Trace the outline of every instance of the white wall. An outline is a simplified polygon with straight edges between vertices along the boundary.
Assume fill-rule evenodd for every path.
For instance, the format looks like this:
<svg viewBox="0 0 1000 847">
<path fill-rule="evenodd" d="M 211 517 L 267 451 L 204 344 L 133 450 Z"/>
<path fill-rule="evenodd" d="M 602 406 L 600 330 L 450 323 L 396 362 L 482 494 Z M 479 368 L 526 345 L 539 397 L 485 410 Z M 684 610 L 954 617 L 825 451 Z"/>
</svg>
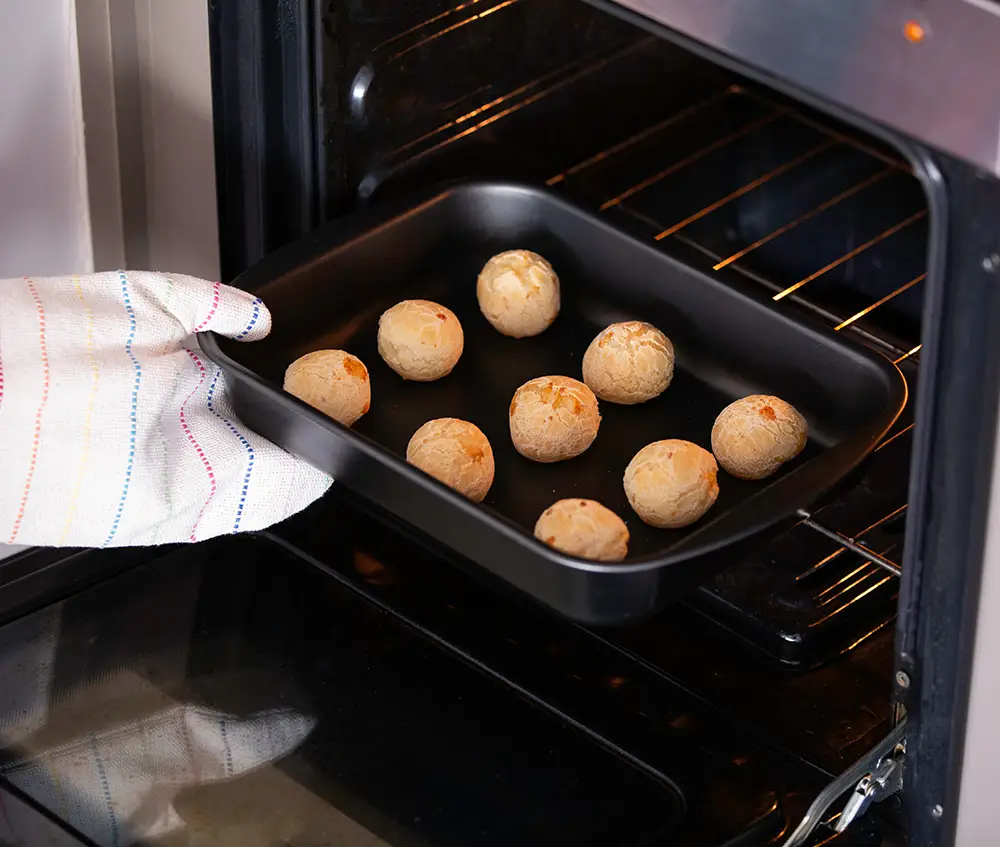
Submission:
<svg viewBox="0 0 1000 847">
<path fill-rule="evenodd" d="M 1000 781 L 1000 728 L 997 721 L 997 705 L 1000 700 L 1000 664 L 996 653 L 1000 640 L 1000 496 L 1000 453 L 994 457 L 992 489 L 990 494 L 987 533 L 983 556 L 983 572 L 979 595 L 964 747 L 955 840 L 956 847 L 981 847 L 996 844 L 996 787 Z M 1000 445 L 1000 428 L 996 440 Z"/>
<path fill-rule="evenodd" d="M 188 273 L 213 279 L 219 274 L 207 2 L 195 0 L 0 0 L 0 278 L 24 275 L 53 275 L 128 267 Z"/>
<path fill-rule="evenodd" d="M 93 269 L 77 46 L 74 0 L 0 0 L 0 278 L 30 274 L 38 276 L 88 272 Z"/>
<path fill-rule="evenodd" d="M 146 263 L 151 270 L 165 270 L 215 280 L 220 275 L 208 15 L 207 0 L 134 0 L 142 109 L 148 248 Z"/>
<path fill-rule="evenodd" d="M 95 261 L 98 270 L 121 267 L 186 273 L 216 280 L 219 266 L 208 18 L 208 4 L 203 0 L 79 0 L 77 10 Z"/>
<path fill-rule="evenodd" d="M 93 268 L 74 0 L 0 0 L 0 279 L 24 275 L 40 276 L 90 272 Z M 0 547 L 0 559 L 19 548 Z"/>
</svg>

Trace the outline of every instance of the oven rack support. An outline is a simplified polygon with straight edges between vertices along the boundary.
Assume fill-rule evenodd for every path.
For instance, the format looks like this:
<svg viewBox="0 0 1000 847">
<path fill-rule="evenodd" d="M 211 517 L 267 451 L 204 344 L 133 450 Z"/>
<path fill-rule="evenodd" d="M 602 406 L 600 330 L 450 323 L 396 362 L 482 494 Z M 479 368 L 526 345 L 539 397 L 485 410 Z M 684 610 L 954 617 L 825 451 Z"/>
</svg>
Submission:
<svg viewBox="0 0 1000 847">
<path fill-rule="evenodd" d="M 905 732 L 908 720 L 904 717 L 879 743 L 865 754 L 854 764 L 826 786 L 817 796 L 798 825 L 780 847 L 803 847 L 823 820 L 825 814 L 835 802 L 847 792 L 852 792 L 843 810 L 836 818 L 833 827 L 837 833 L 842 832 L 867 811 L 873 802 L 880 802 L 898 792 L 902 786 L 902 773 L 905 756 Z"/>
<path fill-rule="evenodd" d="M 887 571 L 897 577 L 901 577 L 901 569 L 896 563 L 872 550 L 861 542 L 853 538 L 828 527 L 814 519 L 811 513 L 804 509 L 799 509 L 796 513 L 801 519 L 802 524 L 832 540 L 851 552 L 861 556 L 869 562 Z"/>
</svg>

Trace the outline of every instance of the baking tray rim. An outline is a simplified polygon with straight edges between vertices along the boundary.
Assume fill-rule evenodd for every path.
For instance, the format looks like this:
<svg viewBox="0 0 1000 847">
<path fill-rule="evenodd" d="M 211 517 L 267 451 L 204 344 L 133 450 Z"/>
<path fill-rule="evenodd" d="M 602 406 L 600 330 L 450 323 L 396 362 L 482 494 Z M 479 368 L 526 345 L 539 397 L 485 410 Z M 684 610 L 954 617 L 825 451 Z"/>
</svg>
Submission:
<svg viewBox="0 0 1000 847">
<path fill-rule="evenodd" d="M 363 453 L 366 460 L 378 462 L 416 485 L 446 500 L 474 520 L 486 520 L 521 544 L 526 541 L 553 564 L 588 573 L 629 575 L 647 573 L 708 555 L 738 543 L 794 515 L 794 506 L 785 517 L 759 520 L 741 530 L 700 545 L 697 538 L 714 524 L 711 519 L 675 544 L 658 552 L 615 563 L 603 563 L 575 557 L 542 543 L 533 533 L 487 504 L 473 502 L 362 433 L 350 429 L 298 399 L 225 353 L 215 333 L 206 330 L 195 336 L 207 357 L 296 415 L 328 431 L 332 435 Z M 629 239 L 635 247 L 702 274 L 699 270 L 653 244 L 649 244 L 616 223 L 597 216 L 547 188 L 514 180 L 459 180 L 435 186 L 396 202 L 380 203 L 328 223 L 278 249 L 242 272 L 231 284 L 253 293 L 274 280 L 276 274 L 268 273 L 270 266 L 287 267 L 283 257 L 296 255 L 300 266 L 330 255 L 372 235 L 383 226 L 421 212 L 456 195 L 469 191 L 498 190 L 537 196 L 618 235 Z M 885 414 L 873 418 L 866 427 L 873 432 L 867 448 L 825 485 L 817 488 L 805 504 L 822 496 L 867 458 L 900 417 L 908 402 L 909 388 L 904 374 L 892 360 L 854 338 L 837 333 L 811 315 L 796 311 L 795 320 L 802 329 L 834 339 L 884 372 L 891 380 Z M 726 278 L 726 287 L 757 304 L 777 308 L 767 295 L 734 274 L 721 274 L 715 282 Z M 791 479 L 811 469 L 813 459 L 771 479 L 755 493 L 756 497 L 780 483 L 786 488 Z M 843 441 L 828 447 L 816 460 L 843 445 Z"/>
</svg>

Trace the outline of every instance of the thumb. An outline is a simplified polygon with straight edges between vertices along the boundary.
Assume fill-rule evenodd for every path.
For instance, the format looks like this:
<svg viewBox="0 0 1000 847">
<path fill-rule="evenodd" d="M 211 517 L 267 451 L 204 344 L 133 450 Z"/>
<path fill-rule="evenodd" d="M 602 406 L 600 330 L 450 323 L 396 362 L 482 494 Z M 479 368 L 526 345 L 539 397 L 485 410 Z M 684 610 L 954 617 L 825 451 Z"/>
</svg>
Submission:
<svg viewBox="0 0 1000 847">
<path fill-rule="evenodd" d="M 195 332 L 210 330 L 219 334 L 242 341 L 255 341 L 266 337 L 271 329 L 272 321 L 270 312 L 259 298 L 245 291 L 215 282 L 213 293 L 213 306 L 217 292 L 218 304 L 214 314 L 203 321 L 203 326 L 196 327 Z"/>
<path fill-rule="evenodd" d="M 267 337 L 271 328 L 271 314 L 259 298 L 245 291 L 223 284 L 183 275 L 172 275 L 158 279 L 156 286 L 147 286 L 147 290 L 160 301 L 162 307 L 180 323 L 187 334 L 210 331 L 241 341 L 254 341 Z M 159 279 L 166 279 L 168 285 L 164 286 Z M 129 273 L 129 277 L 141 275 Z"/>
</svg>

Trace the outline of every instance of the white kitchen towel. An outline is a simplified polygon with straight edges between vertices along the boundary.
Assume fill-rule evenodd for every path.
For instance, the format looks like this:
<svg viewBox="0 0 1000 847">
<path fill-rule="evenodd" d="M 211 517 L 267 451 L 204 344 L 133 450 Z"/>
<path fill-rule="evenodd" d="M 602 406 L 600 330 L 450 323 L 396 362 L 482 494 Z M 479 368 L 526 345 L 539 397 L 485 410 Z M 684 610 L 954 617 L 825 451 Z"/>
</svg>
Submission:
<svg viewBox="0 0 1000 847">
<path fill-rule="evenodd" d="M 324 493 L 333 480 L 248 430 L 234 415 L 227 397 L 225 375 L 201 353 L 194 334 L 207 329 L 246 342 L 258 341 L 270 332 L 271 316 L 260 299 L 232 287 L 180 275 L 125 271 L 84 276 L 0 280 L 0 544 L 105 547 L 203 540 L 218 535 L 264 528 L 301 510 Z"/>
</svg>

